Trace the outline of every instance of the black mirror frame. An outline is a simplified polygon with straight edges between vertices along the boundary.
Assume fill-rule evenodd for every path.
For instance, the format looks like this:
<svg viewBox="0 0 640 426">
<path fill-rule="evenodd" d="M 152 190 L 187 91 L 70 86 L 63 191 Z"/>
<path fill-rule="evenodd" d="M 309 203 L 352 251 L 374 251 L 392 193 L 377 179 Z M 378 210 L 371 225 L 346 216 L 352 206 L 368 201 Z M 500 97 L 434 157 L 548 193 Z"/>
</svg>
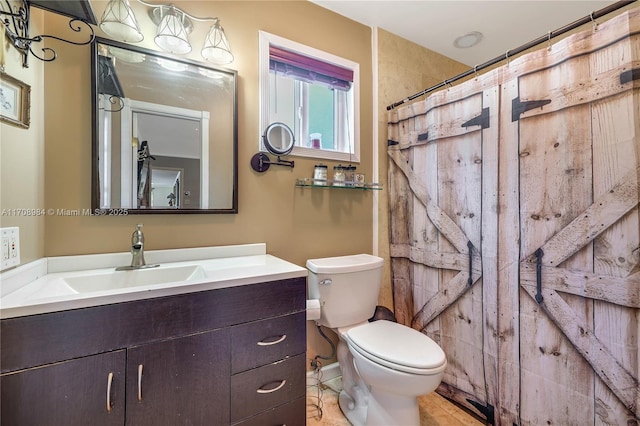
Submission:
<svg viewBox="0 0 640 426">
<path fill-rule="evenodd" d="M 92 108 L 91 112 L 92 154 L 92 173 L 91 200 L 92 210 L 97 215 L 111 215 L 112 211 L 118 215 L 133 214 L 238 214 L 238 75 L 237 71 L 232 69 L 215 67 L 208 64 L 176 57 L 159 52 L 104 38 L 96 37 L 91 44 L 91 102 Z M 97 122 L 98 118 L 98 88 L 99 78 L 97 74 L 99 69 L 99 55 L 98 44 L 104 44 L 132 51 L 146 55 L 150 55 L 181 63 L 218 70 L 226 73 L 233 74 L 234 78 L 233 115 L 233 184 L 232 207 L 223 209 L 186 209 L 156 208 L 150 209 L 128 208 L 104 208 L 100 207 L 99 163 L 98 151 L 99 139 Z"/>
</svg>

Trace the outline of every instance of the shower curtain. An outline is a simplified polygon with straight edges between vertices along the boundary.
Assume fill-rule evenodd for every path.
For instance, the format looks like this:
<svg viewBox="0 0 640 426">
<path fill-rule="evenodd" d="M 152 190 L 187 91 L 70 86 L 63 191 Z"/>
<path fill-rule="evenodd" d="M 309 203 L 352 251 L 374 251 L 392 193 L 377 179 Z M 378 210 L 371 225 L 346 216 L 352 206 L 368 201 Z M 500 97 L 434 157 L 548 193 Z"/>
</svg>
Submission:
<svg viewBox="0 0 640 426">
<path fill-rule="evenodd" d="M 389 113 L 388 133 L 390 248 L 395 315 L 400 321 L 430 336 L 442 346 L 449 363 L 438 392 L 457 401 L 494 424 L 509 425 L 638 425 L 640 412 L 640 222 L 638 189 L 640 166 L 640 7 L 508 62 L 501 67 Z"/>
</svg>

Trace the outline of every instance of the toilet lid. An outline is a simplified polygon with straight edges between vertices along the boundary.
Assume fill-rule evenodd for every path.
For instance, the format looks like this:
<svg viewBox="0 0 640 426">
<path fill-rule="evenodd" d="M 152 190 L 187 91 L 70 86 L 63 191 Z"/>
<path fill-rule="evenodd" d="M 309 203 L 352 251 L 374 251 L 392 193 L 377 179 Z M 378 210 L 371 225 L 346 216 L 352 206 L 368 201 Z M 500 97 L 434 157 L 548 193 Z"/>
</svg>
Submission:
<svg viewBox="0 0 640 426">
<path fill-rule="evenodd" d="M 348 340 L 356 346 L 363 355 L 370 354 L 377 358 L 396 365 L 419 369 L 433 369 L 441 366 L 446 363 L 446 357 L 440 346 L 427 336 L 409 327 L 385 320 L 379 320 L 347 330 Z"/>
</svg>

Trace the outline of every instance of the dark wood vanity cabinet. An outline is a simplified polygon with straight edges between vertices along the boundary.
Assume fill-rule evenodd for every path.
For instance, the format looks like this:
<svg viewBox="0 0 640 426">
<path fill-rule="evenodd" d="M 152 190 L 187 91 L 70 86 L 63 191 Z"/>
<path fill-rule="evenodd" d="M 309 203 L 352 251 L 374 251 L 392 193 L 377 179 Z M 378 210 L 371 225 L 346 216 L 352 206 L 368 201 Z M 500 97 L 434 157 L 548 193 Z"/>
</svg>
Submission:
<svg viewBox="0 0 640 426">
<path fill-rule="evenodd" d="M 0 424 L 9 426 L 36 425 L 85 425 L 108 426 L 123 425 L 125 413 L 124 400 L 124 389 L 126 350 L 121 350 L 72 360 L 2 375 L 0 379 L 1 404 L 0 409 Z M 108 400 L 107 393 L 110 381 L 111 385 Z"/>
<path fill-rule="evenodd" d="M 126 409 L 126 425 L 224 425 L 229 423 L 229 391 L 224 385 L 229 379 L 229 338 L 228 328 L 138 346 L 127 349 Z"/>
<path fill-rule="evenodd" d="M 0 327 L 0 425 L 35 425 L 230 425 L 305 424 L 306 281 L 304 277 L 277 281 L 37 315 L 0 320 Z"/>
</svg>

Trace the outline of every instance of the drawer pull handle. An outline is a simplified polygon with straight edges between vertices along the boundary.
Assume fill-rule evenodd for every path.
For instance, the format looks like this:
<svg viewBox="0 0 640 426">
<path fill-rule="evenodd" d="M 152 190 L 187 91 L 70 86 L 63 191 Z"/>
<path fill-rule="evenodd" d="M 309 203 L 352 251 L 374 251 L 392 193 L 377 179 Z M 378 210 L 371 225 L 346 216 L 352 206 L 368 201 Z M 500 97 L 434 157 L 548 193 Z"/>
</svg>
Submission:
<svg viewBox="0 0 640 426">
<path fill-rule="evenodd" d="M 270 389 L 266 389 L 266 390 L 261 388 L 257 389 L 257 393 L 262 394 L 266 394 L 271 393 L 277 391 L 282 388 L 286 384 L 286 380 L 284 378 L 277 387 Z"/>
<path fill-rule="evenodd" d="M 265 342 L 264 340 L 256 343 L 259 346 L 267 346 L 274 345 L 280 343 L 286 339 L 287 335 L 285 334 L 284 334 L 278 339 L 273 341 Z"/>
<path fill-rule="evenodd" d="M 139 364 L 138 369 L 138 400 L 141 401 L 142 399 L 142 393 L 141 386 L 142 382 L 143 366 L 142 364 Z"/>
<path fill-rule="evenodd" d="M 111 389 L 113 378 L 113 372 L 110 372 L 108 375 L 107 389 L 106 396 L 106 406 L 107 412 L 110 412 L 112 408 L 111 399 Z"/>
</svg>

